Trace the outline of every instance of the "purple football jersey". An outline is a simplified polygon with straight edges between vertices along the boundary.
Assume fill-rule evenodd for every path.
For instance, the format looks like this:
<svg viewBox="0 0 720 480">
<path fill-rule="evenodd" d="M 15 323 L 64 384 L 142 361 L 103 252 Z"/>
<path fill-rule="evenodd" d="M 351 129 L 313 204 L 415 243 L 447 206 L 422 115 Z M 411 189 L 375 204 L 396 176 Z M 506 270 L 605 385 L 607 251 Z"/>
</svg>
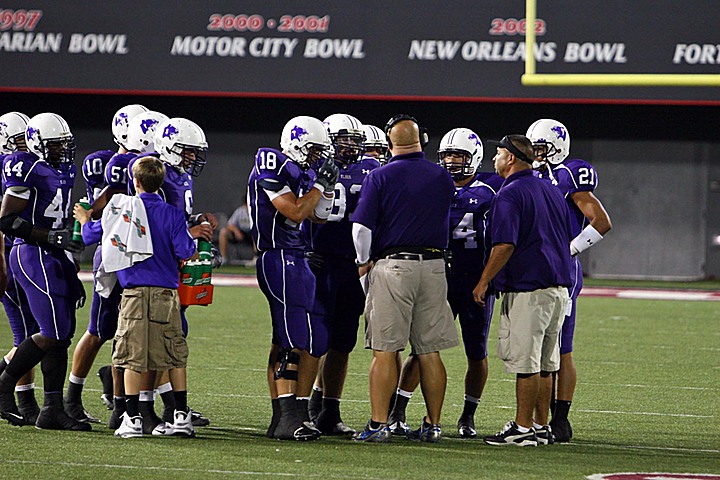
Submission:
<svg viewBox="0 0 720 480">
<path fill-rule="evenodd" d="M 4 196 L 6 188 L 6 184 L 5 171 L 4 167 L 5 165 L 5 160 L 8 155 L 4 154 L 0 154 L 0 165 L 2 165 L 2 177 L 1 188 L 2 196 Z M 6 257 L 9 253 L 9 251 L 13 243 L 14 238 L 5 234 L 4 239 L 6 250 L 5 248 Z"/>
<path fill-rule="evenodd" d="M 596 171 L 590 164 L 583 160 L 579 159 L 568 159 L 553 168 L 553 174 L 556 185 L 561 191 L 565 197 L 571 213 L 571 228 L 573 238 L 579 234 L 589 223 L 583 214 L 571 198 L 574 193 L 581 191 L 593 192 L 597 188 L 598 182 L 598 177 Z"/>
<path fill-rule="evenodd" d="M 115 152 L 108 150 L 101 150 L 92 153 L 85 157 L 82 164 L 82 171 L 86 186 L 87 197 L 91 205 L 106 185 L 104 176 L 105 168 L 107 164 Z"/>
<path fill-rule="evenodd" d="M 456 189 L 450 212 L 450 219 L 451 235 L 449 245 L 452 255 L 452 272 L 456 274 L 481 272 L 489 252 L 488 234 L 487 213 L 497 190 L 480 179 L 480 175 L 476 175 L 472 181 L 464 186 Z"/>
<path fill-rule="evenodd" d="M 127 169 L 130 161 L 138 155 L 135 153 L 116 153 L 109 161 L 106 166 L 104 172 L 104 180 L 107 186 L 112 189 L 125 191 L 128 187 L 128 182 Z"/>
<path fill-rule="evenodd" d="M 250 174 L 248 182 L 248 192 L 250 213 L 252 226 L 251 233 L 257 247 L 260 251 L 275 249 L 306 249 L 306 240 L 300 229 L 300 225 L 286 218 L 275 208 L 266 190 L 277 193 L 293 192 L 298 198 L 311 188 L 312 175 L 308 172 L 304 172 L 299 166 L 283 153 L 275 149 L 269 148 L 259 148 L 255 158 L 255 164 Z"/>
<path fill-rule="evenodd" d="M 371 171 L 380 166 L 379 162 L 371 157 L 363 157 L 359 163 L 350 164 L 344 167 L 340 165 L 340 171 L 335 190 L 335 197 L 330 215 L 325 224 L 319 224 L 308 222 L 311 233 L 311 249 L 321 253 L 327 253 L 355 258 L 355 251 L 352 236 L 352 224 L 349 219 L 350 214 L 354 211 L 357 205 L 363 181 Z"/>
<path fill-rule="evenodd" d="M 28 200 L 26 208 L 19 216 L 34 225 L 42 228 L 53 229 L 63 228 L 69 219 L 72 201 L 72 190 L 77 170 L 75 164 L 62 164 L 56 169 L 33 154 L 22 152 L 16 152 L 7 156 L 4 163 L 5 188 L 22 187 L 28 189 L 16 196 Z M 23 239 L 16 238 L 15 244 L 25 243 Z"/>
<path fill-rule="evenodd" d="M 187 220 L 192 215 L 193 209 L 193 181 L 191 176 L 187 173 L 179 169 L 164 162 L 166 170 L 165 180 L 158 193 L 165 202 L 184 212 Z M 133 183 L 132 167 L 137 158 L 141 158 L 148 155 L 157 156 L 155 152 L 138 155 L 129 162 L 127 167 L 128 189 L 129 195 L 135 195 L 135 191 Z"/>
</svg>

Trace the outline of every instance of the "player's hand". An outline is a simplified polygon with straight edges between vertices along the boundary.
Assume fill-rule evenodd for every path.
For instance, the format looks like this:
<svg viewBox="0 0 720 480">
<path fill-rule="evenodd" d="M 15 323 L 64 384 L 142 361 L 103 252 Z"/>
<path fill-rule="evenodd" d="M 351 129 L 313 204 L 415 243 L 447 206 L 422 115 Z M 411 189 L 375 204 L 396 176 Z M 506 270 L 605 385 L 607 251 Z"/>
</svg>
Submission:
<svg viewBox="0 0 720 480">
<path fill-rule="evenodd" d="M 91 218 L 91 214 L 93 213 L 93 209 L 87 210 L 78 203 L 75 203 L 73 210 L 73 216 L 81 225 L 85 225 Z"/>
<path fill-rule="evenodd" d="M 339 175 L 339 168 L 331 158 L 327 158 L 320 166 L 317 171 L 317 176 L 316 183 L 323 187 L 325 193 L 330 193 L 334 191 Z"/>
<path fill-rule="evenodd" d="M 217 217 L 212 213 L 203 213 L 199 215 L 198 221 L 199 223 L 206 222 L 208 222 L 212 228 L 213 232 L 214 231 L 218 228 L 219 224 Z"/>
<path fill-rule="evenodd" d="M 196 225 L 190 228 L 189 230 L 191 234 L 192 238 L 197 239 L 201 238 L 211 243 L 213 236 L 213 229 L 209 223 L 203 223 L 205 224 Z"/>
<path fill-rule="evenodd" d="M 71 229 L 64 228 L 66 229 L 50 230 L 48 234 L 47 242 L 52 246 L 66 250 L 72 253 L 80 253 L 84 250 L 85 246 L 81 241 L 76 241 L 72 239 L 73 233 Z"/>
<path fill-rule="evenodd" d="M 473 295 L 474 301 L 478 304 L 483 307 L 485 306 L 485 299 L 488 287 L 488 285 L 480 281 L 473 290 Z"/>
<path fill-rule="evenodd" d="M 363 277 L 365 275 L 372 269 L 374 265 L 374 261 L 370 260 L 367 264 L 358 267 L 358 273 L 359 277 Z"/>
<path fill-rule="evenodd" d="M 325 262 L 323 255 L 319 253 L 311 251 L 307 251 L 309 252 L 305 252 L 305 257 L 312 271 L 321 270 L 324 268 Z"/>
</svg>

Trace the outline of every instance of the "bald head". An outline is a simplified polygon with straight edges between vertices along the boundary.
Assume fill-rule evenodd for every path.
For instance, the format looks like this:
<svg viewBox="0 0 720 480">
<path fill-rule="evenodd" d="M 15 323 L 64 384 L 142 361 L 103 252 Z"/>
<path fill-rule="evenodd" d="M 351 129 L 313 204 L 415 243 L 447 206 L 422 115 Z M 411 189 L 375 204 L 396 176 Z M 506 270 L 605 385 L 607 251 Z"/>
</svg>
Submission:
<svg viewBox="0 0 720 480">
<path fill-rule="evenodd" d="M 388 133 L 392 145 L 391 149 L 394 155 L 413 152 L 418 152 L 422 151 L 420 140 L 420 133 L 418 125 L 413 121 L 408 119 L 406 120 L 401 120 L 394 124 Z"/>
</svg>

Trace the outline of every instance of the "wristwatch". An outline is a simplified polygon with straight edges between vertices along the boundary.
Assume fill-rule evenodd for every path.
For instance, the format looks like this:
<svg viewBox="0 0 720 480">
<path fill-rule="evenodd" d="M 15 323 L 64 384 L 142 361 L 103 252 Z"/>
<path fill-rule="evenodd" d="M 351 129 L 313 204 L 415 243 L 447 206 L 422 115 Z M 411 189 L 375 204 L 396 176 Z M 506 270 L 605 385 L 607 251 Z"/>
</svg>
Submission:
<svg viewBox="0 0 720 480">
<path fill-rule="evenodd" d="M 369 258 L 367 261 L 363 262 L 361 262 L 357 259 L 355 259 L 355 265 L 359 268 L 366 266 L 372 261 Z"/>
</svg>

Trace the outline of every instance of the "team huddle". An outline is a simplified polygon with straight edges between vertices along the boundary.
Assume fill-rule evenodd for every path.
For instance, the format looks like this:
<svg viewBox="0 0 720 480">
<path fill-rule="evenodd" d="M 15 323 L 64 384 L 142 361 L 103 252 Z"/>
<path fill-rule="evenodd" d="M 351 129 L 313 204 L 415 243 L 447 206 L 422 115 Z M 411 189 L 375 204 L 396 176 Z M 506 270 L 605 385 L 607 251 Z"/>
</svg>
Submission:
<svg viewBox="0 0 720 480">
<path fill-rule="evenodd" d="M 526 136 L 510 135 L 496 143 L 495 174 L 479 172 L 484 151 L 479 135 L 467 128 L 452 129 L 440 141 L 437 162 L 428 162 L 422 152 L 428 142 L 427 131 L 410 115 L 397 115 L 381 130 L 346 114 L 333 114 L 323 120 L 305 116 L 290 119 L 281 133 L 280 149 L 260 148 L 249 179 L 248 196 L 253 238 L 258 249 L 257 280 L 269 303 L 274 328 L 267 369 L 273 412 L 267 436 L 283 440 L 314 440 L 323 435 L 347 435 L 359 442 L 387 442 L 395 435 L 426 442 L 441 441 L 440 417 L 447 378 L 439 351 L 459 344 L 453 318 L 459 317 L 467 360 L 464 408 L 457 425 L 460 438 L 477 438 L 473 419 L 488 376 L 487 342 L 495 295 L 502 293 L 500 354 L 508 373 L 517 373 L 518 385 L 528 395 L 518 396 L 518 414 L 499 434 L 483 437 L 486 444 L 523 446 L 568 441 L 573 436 L 568 417 L 576 376 L 572 354 L 576 299 L 582 285 L 582 272 L 576 255 L 595 243 L 611 228 L 609 217 L 594 193 L 598 176 L 586 161 L 568 159 L 570 139 L 564 124 L 547 118 L 532 124 Z M 354 347 L 361 314 L 365 315 L 365 346 L 374 352 L 370 372 L 371 419 L 360 432 L 343 423 L 340 407 L 349 354 Z M 428 412 L 417 430 L 411 429 L 404 416 L 408 401 L 420 383 Z M 400 352 L 410 343 L 411 350 L 403 365 Z M 518 318 L 527 320 L 511 330 Z"/>
<path fill-rule="evenodd" d="M 509 135 L 496 143 L 495 173 L 480 172 L 485 148 L 478 134 L 467 128 L 454 128 L 441 138 L 436 161 L 426 161 L 427 131 L 410 115 L 396 115 L 381 129 L 339 112 L 321 120 L 307 116 L 294 117 L 282 129 L 279 148 L 259 148 L 248 180 L 247 201 L 257 259 L 257 281 L 269 304 L 273 336 L 266 367 L 273 413 L 266 436 L 281 440 L 315 440 L 324 435 L 345 435 L 358 442 L 386 442 L 397 436 L 434 444 L 443 438 L 440 420 L 447 379 L 439 352 L 460 344 L 454 320 L 458 317 L 467 361 L 463 410 L 456 427 L 460 438 L 477 438 L 474 419 L 488 376 L 488 336 L 496 296 L 502 295 L 498 352 L 507 372 L 517 374 L 517 416 L 496 434 L 483 437 L 487 444 L 527 446 L 569 441 L 573 435 L 568 417 L 577 377 L 572 354 L 577 298 L 582 287 L 582 271 L 576 255 L 601 240 L 611 228 L 610 219 L 596 196 L 597 173 L 586 161 L 568 158 L 571 138 L 562 122 L 541 118 L 522 135 Z M 88 204 L 70 207 L 76 172 L 74 138 L 64 118 L 48 112 L 30 119 L 17 111 L 0 116 L 3 200 L 0 212 L 0 230 L 4 233 L 3 302 L 14 337 L 14 347 L 0 362 L 0 417 L 15 425 L 33 425 L 41 429 L 87 430 L 100 421 L 84 410 L 82 389 L 102 344 L 113 341 L 112 366 L 102 366 L 103 400 L 112 411 L 109 424 L 116 436 L 177 435 L 192 437 L 211 421 L 187 405 L 187 321 L 177 296 L 179 266 L 183 260 L 197 258 L 196 241 L 211 241 L 218 222 L 213 214 L 193 214 L 192 183 L 203 169 L 208 145 L 203 130 L 191 120 L 168 117 L 137 104 L 118 109 L 111 127 L 118 150 L 102 150 L 86 156 L 82 168 Z M 340 407 L 348 365 L 363 314 L 365 318 L 365 347 L 373 351 L 370 378 L 371 418 L 359 432 L 344 423 Z M 75 330 L 75 312 L 86 300 L 72 254 L 97 243 L 93 262 L 94 286 L 88 328 L 76 345 L 65 395 L 69 345 Z M 412 430 L 404 413 L 416 386 L 421 385 L 428 414 Z M 41 409 L 34 395 L 34 367 L 39 364 L 44 376 L 44 403 Z M 159 416 L 153 404 L 158 393 L 164 405 Z M 82 230 L 70 229 L 71 211 Z M 410 344 L 404 363 L 400 353 Z"/>
</svg>

